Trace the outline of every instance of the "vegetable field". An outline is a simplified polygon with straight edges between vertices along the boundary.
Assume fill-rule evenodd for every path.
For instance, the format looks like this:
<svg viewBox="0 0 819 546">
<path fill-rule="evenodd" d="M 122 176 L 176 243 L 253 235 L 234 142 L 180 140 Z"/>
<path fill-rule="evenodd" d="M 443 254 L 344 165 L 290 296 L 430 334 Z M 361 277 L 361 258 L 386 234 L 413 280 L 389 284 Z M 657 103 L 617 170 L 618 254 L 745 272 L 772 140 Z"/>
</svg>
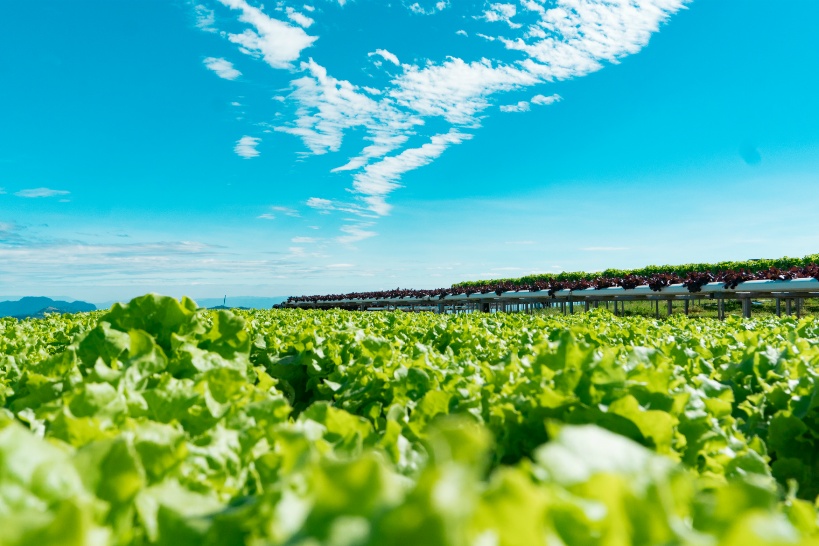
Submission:
<svg viewBox="0 0 819 546">
<path fill-rule="evenodd" d="M 0 545 L 198 545 L 458 546 L 779 545 L 819 543 L 815 501 L 819 487 L 819 321 L 811 317 L 716 321 L 675 316 L 663 321 L 617 317 L 601 309 L 578 315 L 379 313 L 291 310 L 214 312 L 197 309 L 193 302 L 148 295 L 104 313 L 52 316 L 39 320 L 0 320 Z"/>
</svg>

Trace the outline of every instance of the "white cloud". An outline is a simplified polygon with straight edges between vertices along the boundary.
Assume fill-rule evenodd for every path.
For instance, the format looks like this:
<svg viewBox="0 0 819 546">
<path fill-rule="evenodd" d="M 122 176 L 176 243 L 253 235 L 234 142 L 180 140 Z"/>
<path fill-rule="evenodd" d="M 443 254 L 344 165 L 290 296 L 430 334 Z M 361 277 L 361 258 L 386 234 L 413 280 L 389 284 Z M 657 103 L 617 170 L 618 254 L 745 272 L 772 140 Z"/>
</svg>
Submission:
<svg viewBox="0 0 819 546">
<path fill-rule="evenodd" d="M 196 26 L 202 30 L 209 32 L 214 32 L 218 31 L 214 27 L 215 19 L 215 15 L 214 11 L 202 5 L 195 5 L 194 10 L 196 21 Z"/>
<path fill-rule="evenodd" d="M 346 213 L 364 217 L 372 217 L 372 213 L 360 205 L 353 203 L 348 203 L 321 198 L 311 197 L 305 203 L 308 207 L 318 211 L 322 214 L 326 214 L 334 211 Z"/>
<path fill-rule="evenodd" d="M 259 138 L 248 136 L 244 136 L 238 140 L 234 148 L 234 152 L 241 157 L 248 159 L 256 157 L 260 155 L 259 151 L 255 147 L 261 142 Z"/>
<path fill-rule="evenodd" d="M 511 28 L 516 29 L 521 27 L 523 25 L 512 22 L 512 18 L 517 14 L 517 7 L 513 4 L 495 3 L 490 5 L 488 9 L 484 12 L 483 17 L 487 22 L 495 22 L 502 21 L 507 23 Z"/>
<path fill-rule="evenodd" d="M 360 155 L 351 159 L 348 163 L 342 166 L 332 169 L 332 172 L 339 172 L 344 171 L 357 170 L 365 165 L 372 159 L 382 157 L 403 145 L 409 139 L 408 135 L 394 134 L 385 131 L 379 134 L 365 138 L 373 143 L 363 149 Z"/>
<path fill-rule="evenodd" d="M 525 112 L 530 110 L 530 106 L 529 102 L 523 101 L 519 101 L 518 103 L 509 105 L 502 105 L 499 107 L 502 112 Z"/>
<path fill-rule="evenodd" d="M 450 0 L 438 0 L 430 5 L 429 0 L 423 0 L 424 5 L 420 2 L 415 2 L 406 7 L 412 12 L 421 15 L 432 15 L 450 7 Z"/>
<path fill-rule="evenodd" d="M 331 200 L 320 198 L 310 197 L 305 204 L 309 207 L 320 210 L 334 210 L 333 202 Z"/>
<path fill-rule="evenodd" d="M 293 104 L 295 116 L 288 118 L 282 109 L 271 128 L 300 138 L 311 155 L 339 152 L 345 137 L 353 133 L 362 135 L 365 144 L 332 172 L 351 172 L 353 202 L 347 203 L 314 197 L 307 201 L 307 206 L 323 214 L 338 212 L 361 216 L 389 214 L 388 196 L 399 187 L 403 174 L 435 161 L 448 147 L 468 140 L 489 107 L 495 105 L 503 112 L 526 112 L 533 105 L 549 105 L 562 99 L 559 95 L 535 94 L 530 101 L 498 105 L 497 95 L 545 85 L 553 81 L 582 76 L 641 49 L 669 16 L 683 7 L 689 0 L 528 0 L 488 3 L 474 14 L 470 24 L 484 27 L 470 32 L 487 50 L 487 57 L 467 59 L 444 55 L 441 60 L 422 59 L 402 65 L 397 56 L 383 48 L 376 49 L 368 55 L 402 68 L 396 75 L 380 73 L 381 83 L 373 77 L 363 86 L 335 77 L 312 58 L 295 63 L 317 37 L 307 35 L 302 28 L 272 18 L 243 0 L 218 0 L 241 14 L 239 20 L 251 26 L 241 34 L 224 34 L 244 52 L 264 59 L 270 66 L 294 71 L 288 96 L 277 96 L 286 105 Z M 431 13 L 449 7 L 449 1 L 421 0 L 403 4 L 416 13 Z M 515 62 L 502 62 L 494 53 L 500 44 L 521 58 Z M 357 232 L 344 231 L 344 242 L 370 231 L 355 223 Z M 296 12 L 279 2 L 277 9 L 295 21 Z M 303 9 L 314 17 L 321 16 L 322 10 Z M 255 139 L 248 150 L 258 156 Z M 430 141 L 419 146 L 416 141 L 426 138 Z M 470 36 L 462 29 L 455 32 L 462 36 Z"/>
<path fill-rule="evenodd" d="M 208 57 L 203 60 L 204 65 L 210 70 L 217 74 L 221 78 L 229 80 L 234 80 L 243 74 L 239 70 L 235 69 L 232 63 L 222 58 Z"/>
<path fill-rule="evenodd" d="M 258 216 L 257 217 L 258 219 L 271 220 L 275 220 L 276 218 L 277 217 L 273 214 L 269 213 L 265 213 Z"/>
<path fill-rule="evenodd" d="M 373 231 L 365 229 L 373 224 L 371 223 L 359 223 L 361 224 L 346 225 L 341 227 L 339 230 L 346 234 L 336 238 L 336 242 L 343 244 L 353 244 L 375 236 L 378 234 Z"/>
<path fill-rule="evenodd" d="M 375 56 L 379 56 L 397 66 L 400 66 L 400 62 L 396 55 L 384 49 L 376 49 L 375 51 L 368 54 L 369 57 Z"/>
<path fill-rule="evenodd" d="M 303 244 L 310 244 L 315 243 L 319 240 L 318 239 L 311 237 L 306 237 L 301 236 L 297 237 L 293 237 L 291 240 L 292 243 Z"/>
<path fill-rule="evenodd" d="M 310 47 L 317 38 L 306 34 L 302 28 L 291 25 L 283 21 L 269 17 L 260 9 L 250 5 L 244 0 L 218 0 L 224 5 L 234 10 L 241 10 L 239 20 L 252 26 L 255 30 L 247 29 L 241 34 L 227 34 L 228 39 L 240 47 L 240 51 L 253 56 L 262 57 L 272 68 L 287 68 L 300 57 L 302 50 Z"/>
<path fill-rule="evenodd" d="M 530 102 L 536 105 L 547 105 L 562 101 L 562 96 L 555 94 L 549 96 L 545 96 L 541 94 L 533 96 Z"/>
<path fill-rule="evenodd" d="M 545 8 L 539 3 L 533 0 L 521 0 L 521 5 L 527 10 L 536 12 L 542 14 L 545 12 Z"/>
<path fill-rule="evenodd" d="M 296 113 L 297 119 L 289 125 L 276 127 L 276 130 L 299 136 L 315 155 L 339 150 L 345 130 L 355 127 L 371 125 L 378 114 L 378 103 L 367 95 L 359 92 L 357 87 L 346 81 L 338 80 L 328 75 L 326 69 L 311 60 L 301 65 L 304 76 L 293 81 L 291 97 L 297 101 L 299 105 Z"/>
<path fill-rule="evenodd" d="M 450 146 L 471 139 L 472 136 L 453 129 L 448 133 L 433 136 L 430 141 L 417 148 L 409 148 L 395 156 L 387 157 L 376 163 L 368 165 L 360 172 L 354 176 L 353 189 L 363 196 L 362 200 L 366 203 L 369 209 L 379 215 L 385 215 L 389 213 L 390 207 L 385 201 L 385 197 L 395 189 L 399 187 L 398 181 L 403 174 L 428 164 L 438 157 Z"/>
<path fill-rule="evenodd" d="M 440 65 L 432 65 L 420 68 L 414 66 L 405 69 L 404 73 L 393 81 L 394 87 L 390 95 L 402 107 L 425 117 L 442 117 L 451 124 L 475 124 L 475 115 L 489 106 L 489 95 L 503 91 L 509 91 L 538 83 L 538 77 L 520 68 L 496 63 L 486 59 L 469 63 L 457 58 L 451 58 Z"/>
<path fill-rule="evenodd" d="M 297 11 L 291 7 L 286 7 L 286 13 L 288 18 L 304 28 L 308 28 L 314 23 L 313 19 Z"/>
<path fill-rule="evenodd" d="M 312 61 L 302 64 L 302 69 L 308 73 L 292 82 L 293 89 L 291 96 L 298 104 L 295 121 L 281 126 L 276 126 L 276 130 L 300 137 L 313 155 L 339 151 L 346 130 L 358 127 L 364 128 L 369 134 L 364 138 L 372 143 L 336 171 L 359 169 L 373 159 L 381 157 L 400 147 L 407 139 L 412 127 L 424 123 L 411 113 L 403 112 L 394 106 L 390 97 L 383 97 L 376 100 L 349 82 L 328 76 L 325 68 Z"/>
<path fill-rule="evenodd" d="M 44 198 L 62 195 L 67 195 L 71 192 L 63 190 L 58 190 L 42 187 L 39 188 L 27 189 L 16 192 L 14 195 L 25 198 Z"/>
<path fill-rule="evenodd" d="M 281 206 L 273 206 L 269 208 L 275 212 L 278 212 L 290 217 L 301 217 L 298 211 L 292 208 Z"/>
<path fill-rule="evenodd" d="M 181 287 L 186 292 L 197 289 L 206 291 L 232 283 L 269 284 L 271 279 L 292 279 L 296 286 L 303 285 L 305 279 L 337 278 L 338 271 L 332 273 L 316 262 L 329 257 L 294 246 L 289 254 L 270 254 L 253 249 L 222 246 L 200 241 L 143 241 L 131 243 L 52 240 L 19 240 L 15 226 L 0 224 L 0 279 L 21 291 L 64 290 L 71 292 L 86 290 L 91 286 L 96 293 L 112 286 L 112 292 L 134 295 L 156 290 L 161 287 Z"/>
<path fill-rule="evenodd" d="M 559 0 L 554 8 L 540 12 L 538 21 L 528 27 L 526 37 L 530 38 L 503 39 L 507 48 L 525 53 L 529 58 L 522 64 L 529 70 L 545 79 L 562 79 L 581 76 L 602 68 L 602 61 L 615 62 L 623 56 L 636 53 L 648 43 L 650 37 L 669 16 L 683 7 L 688 0 L 634 0 L 627 2 L 612 2 L 600 0 Z"/>
</svg>

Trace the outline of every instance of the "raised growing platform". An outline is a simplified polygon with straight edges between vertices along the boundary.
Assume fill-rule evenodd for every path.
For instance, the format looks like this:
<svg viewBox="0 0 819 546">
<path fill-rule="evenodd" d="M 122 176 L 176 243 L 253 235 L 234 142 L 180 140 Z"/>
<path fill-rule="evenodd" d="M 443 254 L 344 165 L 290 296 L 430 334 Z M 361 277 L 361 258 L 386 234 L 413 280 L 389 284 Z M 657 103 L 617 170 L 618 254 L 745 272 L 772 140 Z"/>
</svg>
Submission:
<svg viewBox="0 0 819 546">
<path fill-rule="evenodd" d="M 565 312 L 573 312 L 574 304 L 582 304 L 586 310 L 598 306 L 600 302 L 614 302 L 614 309 L 617 314 L 618 302 L 633 301 L 655 301 L 658 314 L 660 302 L 665 300 L 670 314 L 673 301 L 683 301 L 688 313 L 688 302 L 695 299 L 705 299 L 716 300 L 719 304 L 719 317 L 724 318 L 724 300 L 742 300 L 744 317 L 750 317 L 752 312 L 751 299 L 772 299 L 776 301 L 777 314 L 781 314 L 783 302 L 788 315 L 795 311 L 798 316 L 801 312 L 801 300 L 805 298 L 819 298 L 819 280 L 812 278 L 799 278 L 788 280 L 753 280 L 740 283 L 734 288 L 727 287 L 721 282 L 713 282 L 701 286 L 698 292 L 692 292 L 685 284 L 675 284 L 654 290 L 646 284 L 629 289 L 620 287 L 590 288 L 579 290 L 559 290 L 550 295 L 548 291 L 533 291 L 525 290 L 483 294 L 478 293 L 415 297 L 383 297 L 344 299 L 324 301 L 288 301 L 282 306 L 294 308 L 343 308 L 363 310 L 401 309 L 414 311 L 453 312 L 463 311 L 504 312 L 527 312 L 538 308 L 559 306 Z"/>
</svg>

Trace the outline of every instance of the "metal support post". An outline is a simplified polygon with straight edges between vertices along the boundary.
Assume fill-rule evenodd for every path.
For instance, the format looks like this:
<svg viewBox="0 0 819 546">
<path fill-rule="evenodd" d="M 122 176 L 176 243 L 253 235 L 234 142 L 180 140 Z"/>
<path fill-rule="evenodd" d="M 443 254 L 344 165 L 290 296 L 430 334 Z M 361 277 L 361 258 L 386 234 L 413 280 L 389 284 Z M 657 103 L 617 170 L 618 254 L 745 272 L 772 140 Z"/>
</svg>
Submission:
<svg viewBox="0 0 819 546">
<path fill-rule="evenodd" d="M 742 310 L 744 318 L 751 318 L 751 301 L 750 297 L 742 298 Z"/>
</svg>

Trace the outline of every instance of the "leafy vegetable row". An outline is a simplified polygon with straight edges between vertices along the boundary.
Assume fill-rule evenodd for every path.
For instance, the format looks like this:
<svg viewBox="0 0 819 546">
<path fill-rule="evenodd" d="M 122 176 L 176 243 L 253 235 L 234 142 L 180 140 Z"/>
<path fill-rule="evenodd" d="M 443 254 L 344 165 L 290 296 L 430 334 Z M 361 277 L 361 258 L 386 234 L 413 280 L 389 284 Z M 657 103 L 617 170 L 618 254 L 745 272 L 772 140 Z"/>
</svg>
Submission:
<svg viewBox="0 0 819 546">
<path fill-rule="evenodd" d="M 819 544 L 815 499 L 819 491 L 819 321 L 812 318 L 717 322 L 673 317 L 668 321 L 616 318 L 601 309 L 581 316 L 451 315 L 270 310 L 213 313 L 195 308 L 194 302 L 148 295 L 105 313 L 0 322 L 0 542 L 4 545 L 165 545 L 267 544 L 347 546 L 404 545 L 748 545 Z"/>
<path fill-rule="evenodd" d="M 695 263 L 678 265 L 648 266 L 631 270 L 609 269 L 599 273 L 576 272 L 565 272 L 554 274 L 547 273 L 507 279 L 468 281 L 457 283 L 453 287 L 481 286 L 498 282 L 511 285 L 530 285 L 540 281 L 593 281 L 598 278 L 609 279 L 617 279 L 633 277 L 648 279 L 656 276 L 671 275 L 681 279 L 685 279 L 696 274 L 709 274 L 715 277 L 724 272 L 753 273 L 769 271 L 782 272 L 787 276 L 788 272 L 793 268 L 802 268 L 819 263 L 819 254 L 812 254 L 799 258 L 758 259 L 741 261 L 725 261 L 713 263 Z"/>
</svg>

